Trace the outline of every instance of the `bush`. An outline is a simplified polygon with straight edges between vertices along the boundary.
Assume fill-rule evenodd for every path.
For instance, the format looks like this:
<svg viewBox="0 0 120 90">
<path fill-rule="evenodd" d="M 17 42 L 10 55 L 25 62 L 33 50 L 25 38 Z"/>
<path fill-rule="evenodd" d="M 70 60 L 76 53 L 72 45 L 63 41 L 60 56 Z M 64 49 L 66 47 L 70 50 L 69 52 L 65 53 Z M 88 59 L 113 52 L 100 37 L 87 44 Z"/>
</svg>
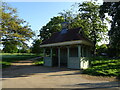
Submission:
<svg viewBox="0 0 120 90">
<path fill-rule="evenodd" d="M 37 39 L 39 40 L 34 40 L 33 43 L 33 47 L 31 47 L 31 53 L 40 54 L 42 52 L 42 48 L 40 48 L 41 40 Z"/>
<path fill-rule="evenodd" d="M 108 50 L 108 48 L 106 44 L 102 44 L 101 46 L 95 46 L 97 47 L 96 50 L 98 55 L 100 55 L 107 54 Z"/>
<path fill-rule="evenodd" d="M 3 51 L 5 52 L 3 53 L 17 53 L 18 51 L 17 45 L 13 44 L 11 43 L 13 42 L 6 42 L 4 45 Z"/>
<path fill-rule="evenodd" d="M 36 61 L 34 61 L 33 65 L 43 65 L 44 63 L 43 58 L 41 58 L 37 59 Z"/>
</svg>

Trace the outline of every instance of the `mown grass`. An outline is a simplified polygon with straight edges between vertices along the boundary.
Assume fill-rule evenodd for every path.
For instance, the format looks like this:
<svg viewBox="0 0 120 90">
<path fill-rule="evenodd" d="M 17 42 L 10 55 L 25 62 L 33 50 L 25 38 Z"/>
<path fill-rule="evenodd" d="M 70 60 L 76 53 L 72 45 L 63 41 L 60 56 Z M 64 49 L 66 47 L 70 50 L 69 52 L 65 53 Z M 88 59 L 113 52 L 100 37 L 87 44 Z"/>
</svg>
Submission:
<svg viewBox="0 0 120 90">
<path fill-rule="evenodd" d="M 91 67 L 83 71 L 83 73 L 90 74 L 90 75 L 105 76 L 119 76 L 120 74 L 120 59 L 111 59 L 104 57 L 93 57 L 95 58 L 90 58 L 90 63 L 91 61 L 90 66 Z"/>
<path fill-rule="evenodd" d="M 0 56 L 2 59 L 2 61 L 0 61 L 0 65 L 1 63 L 3 68 L 11 65 L 11 63 L 16 61 L 25 60 L 33 58 L 40 56 L 42 55 L 29 54 L 27 53 L 17 53 L 19 54 L 16 53 L 12 54 L 8 53 L 4 53 L 0 55 Z"/>
</svg>

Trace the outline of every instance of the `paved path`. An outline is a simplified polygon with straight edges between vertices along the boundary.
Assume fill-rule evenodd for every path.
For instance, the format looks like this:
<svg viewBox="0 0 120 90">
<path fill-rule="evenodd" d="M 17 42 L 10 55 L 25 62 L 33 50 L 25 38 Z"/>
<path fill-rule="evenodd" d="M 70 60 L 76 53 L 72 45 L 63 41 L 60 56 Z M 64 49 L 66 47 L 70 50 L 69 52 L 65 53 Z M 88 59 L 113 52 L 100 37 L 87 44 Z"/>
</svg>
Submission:
<svg viewBox="0 0 120 90">
<path fill-rule="evenodd" d="M 64 68 L 50 67 L 40 66 L 36 66 L 32 65 L 32 60 L 28 60 L 30 61 L 21 61 L 14 63 L 13 64 L 11 67 L 3 69 L 2 87 L 5 88 L 64 88 L 79 89 L 77 88 L 86 89 L 93 89 L 95 90 L 103 88 L 101 89 L 104 90 L 119 90 L 119 84 L 120 82 L 116 81 L 112 81 L 114 80 L 110 78 L 98 77 L 92 76 L 80 74 L 81 73 L 80 70 L 73 70 Z"/>
</svg>

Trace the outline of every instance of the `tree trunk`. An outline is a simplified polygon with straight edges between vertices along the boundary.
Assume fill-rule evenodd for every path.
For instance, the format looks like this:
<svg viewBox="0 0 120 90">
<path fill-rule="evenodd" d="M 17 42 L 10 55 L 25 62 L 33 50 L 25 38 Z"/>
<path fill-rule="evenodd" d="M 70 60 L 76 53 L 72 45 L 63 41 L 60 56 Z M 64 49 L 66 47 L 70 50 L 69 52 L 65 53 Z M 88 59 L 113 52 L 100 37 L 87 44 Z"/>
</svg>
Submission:
<svg viewBox="0 0 120 90">
<path fill-rule="evenodd" d="M 96 55 L 96 41 L 97 43 L 96 36 L 95 28 L 93 32 L 94 38 L 93 44 L 94 42 L 94 48 L 93 46 L 94 50 L 93 53 L 95 57 Z M 94 28 L 94 27 L 93 26 L 93 28 Z"/>
</svg>

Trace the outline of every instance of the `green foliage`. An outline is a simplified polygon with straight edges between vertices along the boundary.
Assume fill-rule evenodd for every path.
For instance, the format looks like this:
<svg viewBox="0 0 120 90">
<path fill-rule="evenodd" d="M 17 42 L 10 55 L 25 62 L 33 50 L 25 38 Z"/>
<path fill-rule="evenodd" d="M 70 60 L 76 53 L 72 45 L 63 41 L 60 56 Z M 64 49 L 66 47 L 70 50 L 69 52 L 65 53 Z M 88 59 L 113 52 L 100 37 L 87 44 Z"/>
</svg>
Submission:
<svg viewBox="0 0 120 90">
<path fill-rule="evenodd" d="M 93 41 L 94 45 L 94 54 L 97 52 L 95 51 L 97 42 L 101 41 L 103 38 L 105 34 L 106 36 L 107 29 L 108 31 L 106 24 L 107 23 L 102 22 L 102 19 L 101 21 L 99 10 L 100 12 L 100 6 L 98 5 L 94 2 L 93 3 L 91 2 L 84 2 L 81 4 L 79 4 L 79 8 L 81 19 L 85 20 L 84 21 L 84 29 L 85 33 L 89 39 Z"/>
<path fill-rule="evenodd" d="M 42 27 L 40 31 L 40 35 L 42 40 L 48 39 L 52 34 L 61 30 L 61 26 L 60 24 L 65 21 L 69 23 L 68 28 L 69 29 L 75 28 L 82 27 L 82 29 L 87 37 L 94 42 L 94 49 L 96 49 L 96 43 L 100 41 L 104 38 L 104 34 L 105 36 L 107 31 L 108 30 L 106 24 L 107 23 L 102 22 L 102 19 L 101 21 L 99 10 L 100 12 L 100 6 L 95 3 L 89 2 L 83 2 L 81 5 L 79 2 L 78 6 L 79 4 L 79 13 L 74 13 L 74 11 L 70 10 L 63 10 L 65 11 L 58 13 L 61 15 L 56 17 L 51 18 L 51 19 L 46 25 Z"/>
<path fill-rule="evenodd" d="M 101 55 L 101 53 L 108 53 L 108 48 L 106 44 L 103 44 L 99 46 L 97 44 L 96 47 L 97 51 L 96 49 L 98 55 Z"/>
<path fill-rule="evenodd" d="M 82 27 L 83 31 L 84 30 L 84 26 L 85 24 L 83 20 L 81 18 L 79 14 L 74 14 L 72 10 L 68 10 L 66 11 L 65 9 L 64 11 L 59 13 L 63 18 L 64 16 L 65 22 L 66 22 L 70 23 L 68 25 L 68 29 L 72 29 L 80 27 Z"/>
<path fill-rule="evenodd" d="M 51 18 L 51 20 L 44 26 L 40 29 L 40 35 L 38 36 L 40 36 L 42 40 L 48 39 L 54 32 L 57 32 L 61 30 L 61 26 L 60 23 L 64 22 L 64 18 L 62 16 L 59 16 Z"/>
<path fill-rule="evenodd" d="M 119 55 L 120 51 L 120 2 L 104 2 L 102 6 L 101 4 L 101 11 L 100 9 L 101 17 L 104 18 L 105 17 L 105 13 L 109 13 L 107 14 L 112 17 L 111 26 L 111 28 L 108 34 L 109 35 L 110 43 L 110 48 L 112 48 L 116 50 L 115 52 L 117 56 Z"/>
<path fill-rule="evenodd" d="M 1 9 L 2 8 L 1 20 L 0 18 L 1 22 L 0 23 L 1 24 L 0 31 L 1 29 L 0 33 L 0 37 L 2 41 L 2 45 L 3 44 L 7 42 L 14 42 L 15 45 L 25 44 L 25 41 L 29 40 L 34 35 L 28 23 L 22 19 L 19 18 L 17 14 L 17 10 L 13 8 L 8 6 L 6 2 L 5 4 L 3 1 L 2 5 Z"/>
<path fill-rule="evenodd" d="M 90 74 L 91 75 L 106 76 L 118 76 L 120 74 L 119 70 L 120 66 L 120 59 L 109 59 L 105 57 L 93 57 L 95 58 L 90 58 L 91 62 L 91 67 L 83 71 L 83 73 Z"/>
<path fill-rule="evenodd" d="M 39 40 L 34 40 L 33 43 L 32 51 L 30 52 L 34 53 L 39 54 L 42 52 L 42 48 L 40 48 L 41 40 L 37 39 Z"/>
<path fill-rule="evenodd" d="M 15 43 L 10 42 L 6 42 L 4 45 L 3 51 L 6 53 L 17 53 L 18 51 L 17 45 L 13 44 Z"/>
<path fill-rule="evenodd" d="M 41 59 L 36 59 L 38 60 L 34 61 L 33 65 L 43 65 L 44 63 L 43 58 L 39 58 Z"/>
</svg>

